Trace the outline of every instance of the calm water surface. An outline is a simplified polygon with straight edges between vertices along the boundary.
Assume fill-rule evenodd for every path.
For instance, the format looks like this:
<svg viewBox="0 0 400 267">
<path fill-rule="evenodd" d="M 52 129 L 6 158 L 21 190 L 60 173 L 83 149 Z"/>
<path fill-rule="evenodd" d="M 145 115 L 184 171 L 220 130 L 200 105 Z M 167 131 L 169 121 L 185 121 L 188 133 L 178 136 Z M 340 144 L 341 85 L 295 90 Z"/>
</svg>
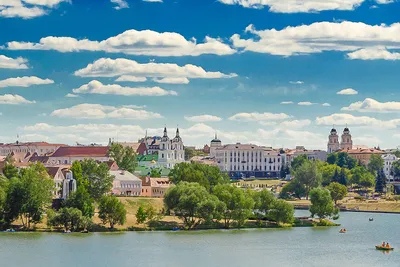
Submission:
<svg viewBox="0 0 400 267">
<path fill-rule="evenodd" d="M 39 267 L 99 267 L 152 266 L 190 267 L 217 266 L 331 266 L 400 266 L 400 215 L 384 214 L 352 213 L 342 213 L 338 222 L 349 231 L 345 234 L 338 234 L 339 227 L 250 230 L 175 232 L 153 232 L 106 234 L 73 234 L 69 235 L 42 233 L 0 233 L 0 266 L 15 267 L 24 267 L 28 266 Z M 393 246 L 398 249 L 388 254 L 383 253 L 375 250 L 374 245 L 383 241 L 388 241 Z M 298 215 L 306 215 L 306 211 L 297 211 Z M 373 217 L 375 221 L 369 222 L 368 217 Z"/>
</svg>

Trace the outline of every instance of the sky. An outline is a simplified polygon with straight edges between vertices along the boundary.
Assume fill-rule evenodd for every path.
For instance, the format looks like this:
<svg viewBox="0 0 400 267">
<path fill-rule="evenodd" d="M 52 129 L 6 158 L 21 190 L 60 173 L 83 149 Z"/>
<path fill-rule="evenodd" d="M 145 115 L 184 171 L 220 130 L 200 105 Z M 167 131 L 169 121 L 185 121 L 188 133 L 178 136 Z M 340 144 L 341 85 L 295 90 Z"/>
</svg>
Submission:
<svg viewBox="0 0 400 267">
<path fill-rule="evenodd" d="M 0 0 L 0 142 L 31 141 L 42 141 L 72 144 L 108 143 L 109 138 L 120 141 L 135 141 L 145 135 L 162 135 L 162 128 L 167 127 L 171 138 L 178 126 L 185 145 L 200 147 L 210 142 L 216 132 L 223 143 L 250 143 L 267 146 L 291 148 L 301 145 L 311 149 L 326 149 L 329 133 L 333 126 L 341 133 L 347 124 L 350 129 L 355 145 L 396 149 L 400 142 L 400 74 L 400 2 L 392 0 L 122 0 Z"/>
</svg>

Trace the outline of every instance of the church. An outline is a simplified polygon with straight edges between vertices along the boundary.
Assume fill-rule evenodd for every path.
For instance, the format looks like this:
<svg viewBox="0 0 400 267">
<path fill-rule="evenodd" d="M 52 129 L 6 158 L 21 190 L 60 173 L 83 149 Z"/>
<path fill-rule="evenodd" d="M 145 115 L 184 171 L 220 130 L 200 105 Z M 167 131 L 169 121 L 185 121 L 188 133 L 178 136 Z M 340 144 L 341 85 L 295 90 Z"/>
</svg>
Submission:
<svg viewBox="0 0 400 267">
<path fill-rule="evenodd" d="M 339 136 L 335 128 L 332 129 L 330 133 L 329 138 L 327 149 L 327 153 L 332 153 L 341 150 L 352 150 L 353 146 L 352 136 L 351 135 L 348 127 L 346 127 L 343 132 L 341 136 L 341 140 L 339 144 Z"/>
<path fill-rule="evenodd" d="M 175 137 L 171 140 L 168 136 L 166 127 L 165 126 L 163 136 L 160 141 L 159 145 L 158 158 L 158 164 L 166 168 L 173 168 L 176 164 L 180 163 L 185 162 L 185 154 L 183 142 L 180 136 L 179 129 L 177 128 Z"/>
</svg>

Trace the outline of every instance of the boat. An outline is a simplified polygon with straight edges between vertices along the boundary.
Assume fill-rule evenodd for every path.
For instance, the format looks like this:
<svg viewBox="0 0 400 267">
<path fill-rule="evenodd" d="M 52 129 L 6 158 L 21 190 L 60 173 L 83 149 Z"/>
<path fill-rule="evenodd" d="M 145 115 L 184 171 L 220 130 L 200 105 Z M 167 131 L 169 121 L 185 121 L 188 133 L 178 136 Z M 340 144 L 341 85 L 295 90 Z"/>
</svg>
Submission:
<svg viewBox="0 0 400 267">
<path fill-rule="evenodd" d="M 395 249 L 391 247 L 387 248 L 389 247 L 384 247 L 376 245 L 377 246 L 375 246 L 377 250 L 387 251 L 391 251 Z"/>
<path fill-rule="evenodd" d="M 369 218 L 369 221 L 373 221 L 373 218 Z"/>
<path fill-rule="evenodd" d="M 340 229 L 339 233 L 346 233 L 346 229 Z"/>
<path fill-rule="evenodd" d="M 4 231 L 7 232 L 12 232 L 12 233 L 17 231 L 13 230 L 15 229 L 8 229 Z"/>
</svg>

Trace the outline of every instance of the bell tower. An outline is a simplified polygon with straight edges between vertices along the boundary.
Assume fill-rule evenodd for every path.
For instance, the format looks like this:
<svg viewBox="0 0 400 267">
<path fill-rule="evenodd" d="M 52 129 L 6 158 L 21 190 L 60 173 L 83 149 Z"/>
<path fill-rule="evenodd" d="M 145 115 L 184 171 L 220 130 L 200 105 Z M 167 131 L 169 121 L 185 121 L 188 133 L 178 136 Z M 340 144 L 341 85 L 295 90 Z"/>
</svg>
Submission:
<svg viewBox="0 0 400 267">
<path fill-rule="evenodd" d="M 327 152 L 330 154 L 331 153 L 333 153 L 339 150 L 340 148 L 339 137 L 335 128 L 332 128 L 332 129 L 328 138 Z"/>
<path fill-rule="evenodd" d="M 343 133 L 341 137 L 341 143 L 340 145 L 341 149 L 346 150 L 351 150 L 353 148 L 353 144 L 352 137 L 350 133 L 349 128 L 346 126 L 344 129 Z"/>
</svg>

